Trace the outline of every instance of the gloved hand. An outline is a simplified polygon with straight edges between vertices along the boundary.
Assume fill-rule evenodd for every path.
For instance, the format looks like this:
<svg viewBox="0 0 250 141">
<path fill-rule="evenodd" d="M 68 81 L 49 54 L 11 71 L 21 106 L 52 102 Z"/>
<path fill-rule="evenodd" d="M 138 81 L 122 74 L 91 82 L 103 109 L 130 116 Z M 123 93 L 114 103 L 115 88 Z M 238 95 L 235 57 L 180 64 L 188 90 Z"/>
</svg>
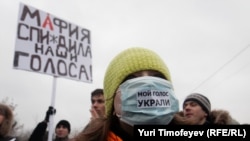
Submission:
<svg viewBox="0 0 250 141">
<path fill-rule="evenodd" d="M 50 105 L 46 113 L 45 120 L 47 122 L 49 122 L 49 119 L 50 115 L 56 114 L 56 109 L 55 109 L 51 106 Z"/>
</svg>

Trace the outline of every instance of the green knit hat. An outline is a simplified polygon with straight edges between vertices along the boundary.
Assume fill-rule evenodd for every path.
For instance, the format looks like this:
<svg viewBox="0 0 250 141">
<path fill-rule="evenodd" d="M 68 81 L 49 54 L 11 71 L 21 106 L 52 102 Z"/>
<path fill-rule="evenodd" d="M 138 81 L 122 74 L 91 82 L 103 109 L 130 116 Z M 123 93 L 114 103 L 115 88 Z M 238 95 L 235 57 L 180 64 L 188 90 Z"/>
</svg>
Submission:
<svg viewBox="0 0 250 141">
<path fill-rule="evenodd" d="M 107 68 L 104 79 L 104 96 L 106 100 L 105 103 L 106 112 L 106 116 L 108 117 L 113 114 L 112 113 L 114 97 L 116 91 L 119 86 L 126 77 L 131 74 L 138 71 L 147 70 L 155 70 L 160 72 L 165 76 L 167 80 L 171 82 L 171 79 L 169 71 L 166 65 L 162 59 L 154 52 L 148 49 L 139 47 L 133 47 L 128 49 L 127 49 L 122 52 L 119 54 L 112 60 Z"/>
</svg>

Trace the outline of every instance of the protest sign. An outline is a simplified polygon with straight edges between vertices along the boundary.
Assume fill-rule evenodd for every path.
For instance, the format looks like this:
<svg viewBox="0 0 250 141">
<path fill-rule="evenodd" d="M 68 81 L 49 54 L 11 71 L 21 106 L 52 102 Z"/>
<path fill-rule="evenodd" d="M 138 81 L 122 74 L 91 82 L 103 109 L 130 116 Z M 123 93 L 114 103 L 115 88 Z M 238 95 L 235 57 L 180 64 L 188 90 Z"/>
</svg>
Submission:
<svg viewBox="0 0 250 141">
<path fill-rule="evenodd" d="M 92 83 L 92 59 L 90 30 L 86 29 L 55 16 L 49 13 L 43 11 L 21 3 L 19 10 L 17 28 L 15 49 L 13 66 L 15 69 L 19 69 L 52 75 L 53 76 L 66 78 L 85 82 Z"/>
</svg>

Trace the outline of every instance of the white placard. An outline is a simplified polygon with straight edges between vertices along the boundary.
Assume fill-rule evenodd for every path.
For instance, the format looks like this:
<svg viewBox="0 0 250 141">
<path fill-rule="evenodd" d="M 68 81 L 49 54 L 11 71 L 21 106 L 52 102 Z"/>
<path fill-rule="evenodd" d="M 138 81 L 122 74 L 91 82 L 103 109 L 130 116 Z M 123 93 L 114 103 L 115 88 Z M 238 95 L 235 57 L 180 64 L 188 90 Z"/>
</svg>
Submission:
<svg viewBox="0 0 250 141">
<path fill-rule="evenodd" d="M 74 80 L 92 83 L 92 62 L 91 41 L 90 30 L 71 23 L 63 19 L 56 17 L 51 14 L 32 7 L 21 3 L 20 4 L 17 23 L 16 41 L 13 66 L 15 69 L 19 69 L 41 73 L 59 77 L 63 77 Z"/>
</svg>

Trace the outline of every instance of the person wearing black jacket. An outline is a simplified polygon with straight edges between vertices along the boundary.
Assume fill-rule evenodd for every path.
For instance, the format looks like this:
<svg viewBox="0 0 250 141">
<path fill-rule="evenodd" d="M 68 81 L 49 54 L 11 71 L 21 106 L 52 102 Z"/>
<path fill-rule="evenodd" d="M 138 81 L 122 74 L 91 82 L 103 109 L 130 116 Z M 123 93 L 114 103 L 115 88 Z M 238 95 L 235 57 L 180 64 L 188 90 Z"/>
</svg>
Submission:
<svg viewBox="0 0 250 141">
<path fill-rule="evenodd" d="M 47 141 L 48 139 L 47 133 L 46 130 L 49 122 L 49 118 L 51 114 L 52 115 L 56 113 L 56 110 L 51 106 L 50 106 L 46 113 L 45 119 L 39 123 L 33 131 L 29 139 L 29 141 Z M 57 124 L 55 130 L 55 135 L 56 135 L 55 139 L 52 140 L 54 141 L 70 141 L 69 136 L 71 130 L 70 123 L 66 120 L 60 120 Z"/>
<path fill-rule="evenodd" d="M 183 117 L 186 119 L 188 125 L 239 125 L 240 123 L 231 116 L 229 112 L 225 110 L 221 110 L 217 109 L 218 110 L 212 110 L 210 101 L 205 95 L 198 93 L 190 93 L 185 99 L 183 103 L 183 111 L 176 113 L 176 116 Z"/>
</svg>

